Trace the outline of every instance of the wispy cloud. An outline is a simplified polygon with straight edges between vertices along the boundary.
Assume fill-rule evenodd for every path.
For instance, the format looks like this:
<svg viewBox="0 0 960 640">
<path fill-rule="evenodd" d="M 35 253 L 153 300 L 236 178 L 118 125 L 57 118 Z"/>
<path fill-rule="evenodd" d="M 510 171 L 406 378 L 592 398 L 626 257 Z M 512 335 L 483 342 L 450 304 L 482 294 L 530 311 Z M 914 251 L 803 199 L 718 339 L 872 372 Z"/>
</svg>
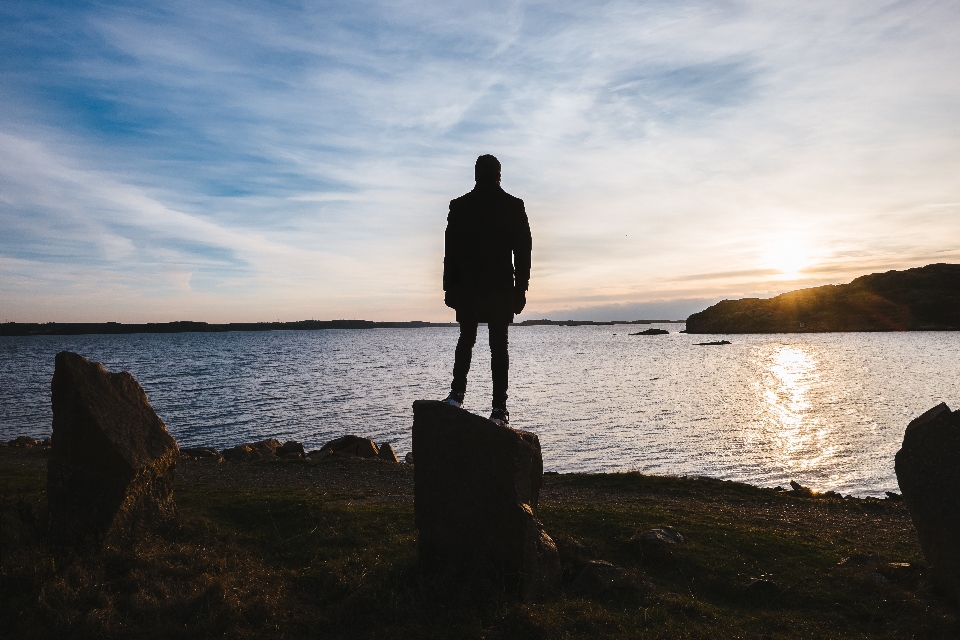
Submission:
<svg viewBox="0 0 960 640">
<path fill-rule="evenodd" d="M 301 6 L 215 2 L 63 4 L 5 3 L 0 71 L 0 316 L 24 319 L 94 319 L 108 309 L 112 319 L 261 319 L 317 317 L 449 318 L 438 292 L 446 201 L 471 188 L 472 161 L 479 153 L 494 152 L 504 163 L 504 187 L 525 199 L 536 239 L 530 314 L 668 300 L 704 300 L 849 279 L 865 269 L 912 266 L 952 250 L 960 233 L 958 170 L 960 162 L 959 17 L 951 3 L 606 2 L 601 4 L 510 2 L 488 4 L 407 2 Z M 791 242 L 808 254 L 798 274 L 786 277 L 773 256 Z M 121 295 L 129 304 L 104 305 Z"/>
</svg>

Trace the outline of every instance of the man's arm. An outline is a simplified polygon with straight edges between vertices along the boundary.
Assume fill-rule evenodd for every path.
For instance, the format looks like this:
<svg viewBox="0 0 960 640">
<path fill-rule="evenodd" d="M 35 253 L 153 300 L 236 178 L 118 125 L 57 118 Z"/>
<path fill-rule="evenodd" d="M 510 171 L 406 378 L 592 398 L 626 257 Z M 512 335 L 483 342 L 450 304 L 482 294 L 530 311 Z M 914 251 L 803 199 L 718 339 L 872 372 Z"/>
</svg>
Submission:
<svg viewBox="0 0 960 640">
<path fill-rule="evenodd" d="M 519 214 L 513 237 L 514 279 L 514 313 L 521 313 L 526 303 L 526 291 L 528 291 L 531 268 L 532 238 L 527 217 L 522 200 L 519 200 Z"/>
<path fill-rule="evenodd" d="M 453 202 L 450 203 L 450 211 L 447 218 L 447 226 L 445 232 L 445 250 L 443 268 L 442 284 L 445 295 L 444 299 L 445 305 L 451 308 L 456 308 L 454 291 L 461 278 L 457 243 L 456 239 L 458 235 L 456 217 L 453 213 Z"/>
<path fill-rule="evenodd" d="M 513 251 L 515 278 L 515 288 L 524 291 L 528 290 L 531 268 L 532 238 L 528 220 L 522 200 L 519 200 L 519 213 L 514 231 L 514 236 L 512 244 Z"/>
</svg>

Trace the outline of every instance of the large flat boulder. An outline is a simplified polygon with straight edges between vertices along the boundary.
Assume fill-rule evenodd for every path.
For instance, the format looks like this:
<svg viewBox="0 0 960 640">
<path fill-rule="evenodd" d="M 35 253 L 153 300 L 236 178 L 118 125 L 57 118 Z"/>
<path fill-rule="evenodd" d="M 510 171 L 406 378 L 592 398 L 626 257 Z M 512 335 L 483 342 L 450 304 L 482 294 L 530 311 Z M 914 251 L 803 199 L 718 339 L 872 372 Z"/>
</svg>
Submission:
<svg viewBox="0 0 960 640">
<path fill-rule="evenodd" d="M 526 601 L 540 600 L 558 585 L 561 571 L 556 547 L 536 517 L 542 478 L 542 460 L 539 440 L 535 434 L 496 425 L 489 420 L 438 401 L 416 401 L 414 405 L 413 439 L 415 512 L 420 558 L 426 569 L 459 568 L 465 571 L 492 571 L 502 583 Z"/>
<path fill-rule="evenodd" d="M 57 545 L 75 547 L 112 540 L 132 539 L 139 531 L 168 524 L 177 518 L 177 510 L 173 498 L 174 469 L 180 453 L 177 444 L 151 406 L 144 391 L 129 372 L 110 373 L 102 365 L 70 352 L 57 353 L 52 385 L 53 425 L 53 445 L 48 463 L 47 491 L 50 514 L 50 534 Z"/>
<path fill-rule="evenodd" d="M 941 403 L 912 421 L 907 427 L 901 449 L 896 455 L 895 467 L 899 485 L 915 526 L 934 583 L 942 593 L 955 601 L 960 603 L 960 411 L 951 411 L 946 404 Z"/>
</svg>

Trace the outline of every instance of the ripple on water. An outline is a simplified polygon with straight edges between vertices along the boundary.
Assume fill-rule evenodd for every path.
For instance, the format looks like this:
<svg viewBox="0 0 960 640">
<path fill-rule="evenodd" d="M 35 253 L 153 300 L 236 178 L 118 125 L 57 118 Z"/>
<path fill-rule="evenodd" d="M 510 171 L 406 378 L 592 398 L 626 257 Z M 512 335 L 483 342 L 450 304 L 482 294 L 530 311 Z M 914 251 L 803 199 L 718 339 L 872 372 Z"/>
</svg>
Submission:
<svg viewBox="0 0 960 640">
<path fill-rule="evenodd" d="M 734 344 L 723 346 L 693 346 L 720 337 L 677 334 L 678 325 L 658 325 L 672 332 L 665 336 L 628 336 L 618 327 L 517 327 L 511 329 L 511 416 L 516 427 L 539 433 L 547 469 L 572 472 L 638 470 L 650 473 L 705 475 L 771 486 L 795 480 L 818 489 L 873 496 L 897 488 L 892 462 L 908 420 L 938 403 L 960 405 L 960 336 L 957 332 L 724 336 Z M 0 338 L 0 438 L 50 432 L 49 388 L 54 356 L 59 350 L 73 350 L 116 370 L 130 370 L 144 386 L 153 405 L 182 445 L 224 446 L 269 436 L 302 440 L 310 448 L 344 433 L 356 433 L 391 442 L 400 453 L 410 449 L 411 402 L 420 398 L 442 398 L 448 388 L 456 328 L 293 332 Z M 481 328 L 465 407 L 480 414 L 489 411 L 489 355 Z"/>
</svg>

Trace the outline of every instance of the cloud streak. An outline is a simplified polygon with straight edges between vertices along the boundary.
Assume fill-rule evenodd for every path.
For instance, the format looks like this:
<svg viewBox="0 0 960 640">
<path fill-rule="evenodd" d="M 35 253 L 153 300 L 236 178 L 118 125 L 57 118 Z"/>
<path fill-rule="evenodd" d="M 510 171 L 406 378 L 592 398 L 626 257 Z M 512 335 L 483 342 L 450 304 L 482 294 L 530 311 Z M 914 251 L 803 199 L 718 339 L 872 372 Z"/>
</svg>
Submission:
<svg viewBox="0 0 960 640">
<path fill-rule="evenodd" d="M 846 280 L 871 270 L 914 266 L 933 256 L 948 256 L 960 233 L 957 175 L 960 140 L 957 16 L 950 4 L 893 2 L 864 4 L 724 2 L 497 3 L 481 8 L 465 3 L 358 3 L 289 8 L 266 3 L 176 2 L 161 5 L 8 3 L 2 10 L 9 37 L 0 42 L 0 201 L 1 315 L 10 319 L 227 320 L 365 317 L 376 319 L 450 319 L 438 291 L 446 202 L 471 187 L 472 161 L 479 153 L 495 152 L 504 164 L 504 187 L 525 199 L 536 239 L 529 315 L 660 301 L 708 300 Z M 799 272 L 786 276 L 775 258 L 791 242 L 808 254 Z"/>
</svg>

